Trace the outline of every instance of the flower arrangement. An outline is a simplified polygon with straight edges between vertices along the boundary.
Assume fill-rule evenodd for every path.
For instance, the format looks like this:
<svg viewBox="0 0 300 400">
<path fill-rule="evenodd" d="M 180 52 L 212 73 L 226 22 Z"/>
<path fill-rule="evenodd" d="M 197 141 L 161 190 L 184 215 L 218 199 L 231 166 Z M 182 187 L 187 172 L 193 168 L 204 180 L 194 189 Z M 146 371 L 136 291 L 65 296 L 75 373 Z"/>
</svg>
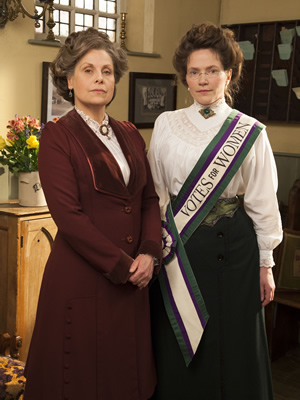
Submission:
<svg viewBox="0 0 300 400">
<path fill-rule="evenodd" d="M 7 129 L 9 129 L 6 140 L 0 137 L 0 164 L 8 166 L 10 172 L 17 174 L 20 172 L 30 172 L 38 170 L 38 159 L 39 145 L 43 124 L 41 125 L 38 119 L 27 116 L 20 118 L 17 114 L 15 119 L 8 121 Z"/>
</svg>

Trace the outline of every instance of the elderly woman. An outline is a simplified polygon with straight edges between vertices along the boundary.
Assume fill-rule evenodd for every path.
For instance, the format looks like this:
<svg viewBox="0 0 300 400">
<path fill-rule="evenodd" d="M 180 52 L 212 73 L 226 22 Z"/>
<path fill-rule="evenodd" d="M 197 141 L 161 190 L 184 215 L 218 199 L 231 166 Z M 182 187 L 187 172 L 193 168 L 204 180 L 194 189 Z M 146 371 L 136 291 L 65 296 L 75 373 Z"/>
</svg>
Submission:
<svg viewBox="0 0 300 400">
<path fill-rule="evenodd" d="M 276 196 L 277 177 L 274 159 L 264 126 L 252 118 L 230 108 L 233 92 L 237 89 L 243 61 L 243 55 L 231 31 L 207 22 L 190 29 L 184 36 L 175 52 L 173 63 L 183 83 L 187 87 L 195 102 L 189 108 L 161 114 L 156 122 L 149 150 L 149 159 L 162 210 L 164 233 L 163 266 L 159 278 L 150 291 L 152 311 L 154 350 L 157 364 L 158 386 L 153 399 L 166 400 L 269 400 L 273 398 L 263 314 L 263 307 L 273 299 L 275 287 L 272 272 L 273 260 L 272 251 L 280 242 L 282 235 L 281 223 Z M 238 196 L 244 196 L 244 209 L 240 206 Z"/>
<path fill-rule="evenodd" d="M 42 184 L 50 211 L 59 229 L 44 273 L 35 326 L 26 367 L 27 382 L 24 400 L 84 400 L 145 400 L 150 398 L 154 390 L 156 379 L 150 332 L 150 320 L 148 286 L 154 270 L 158 272 L 161 249 L 161 235 L 159 207 L 145 151 L 145 143 L 137 130 L 130 122 L 118 122 L 106 113 L 106 106 L 113 100 L 116 84 L 127 69 L 127 60 L 124 52 L 109 40 L 105 34 L 91 28 L 69 36 L 51 66 L 54 83 L 61 95 L 75 105 L 74 109 L 54 123 L 49 121 L 43 130 L 39 156 L 39 170 Z"/>
</svg>

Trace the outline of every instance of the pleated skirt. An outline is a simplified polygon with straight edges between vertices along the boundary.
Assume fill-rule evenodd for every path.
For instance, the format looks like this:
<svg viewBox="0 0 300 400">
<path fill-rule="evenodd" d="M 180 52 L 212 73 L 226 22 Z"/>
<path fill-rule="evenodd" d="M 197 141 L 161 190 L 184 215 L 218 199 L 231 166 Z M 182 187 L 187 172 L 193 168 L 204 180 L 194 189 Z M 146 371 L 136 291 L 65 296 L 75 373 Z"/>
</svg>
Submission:
<svg viewBox="0 0 300 400">
<path fill-rule="evenodd" d="M 153 283 L 150 290 L 153 341 L 158 380 L 158 384 L 152 400 L 273 400 L 272 385 L 264 320 L 264 311 L 261 305 L 259 279 L 259 254 L 256 235 L 251 220 L 241 207 L 232 218 L 223 217 L 212 227 L 201 225 L 194 233 L 185 247 L 192 268 L 205 302 L 210 317 L 199 346 L 190 365 L 186 366 L 164 308 L 158 280 Z"/>
</svg>

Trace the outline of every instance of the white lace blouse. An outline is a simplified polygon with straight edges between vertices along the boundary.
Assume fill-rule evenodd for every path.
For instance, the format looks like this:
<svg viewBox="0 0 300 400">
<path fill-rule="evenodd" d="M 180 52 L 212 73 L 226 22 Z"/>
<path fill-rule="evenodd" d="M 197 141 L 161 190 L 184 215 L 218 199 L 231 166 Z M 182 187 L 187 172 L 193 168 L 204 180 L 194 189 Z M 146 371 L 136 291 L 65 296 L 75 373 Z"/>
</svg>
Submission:
<svg viewBox="0 0 300 400">
<path fill-rule="evenodd" d="M 157 118 L 151 140 L 148 156 L 157 193 L 160 198 L 160 206 L 164 205 L 168 197 L 167 191 L 172 195 L 177 195 L 186 179 L 206 147 L 220 129 L 223 123 L 232 110 L 223 99 L 210 108 L 217 112 L 215 116 L 205 119 L 199 114 L 199 109 L 203 107 L 196 102 L 190 107 L 162 114 Z M 241 166 L 221 196 L 221 198 L 232 198 L 238 195 L 244 195 L 244 204 L 245 210 L 252 220 L 257 236 L 260 253 L 260 265 L 268 267 L 274 265 L 273 256 L 273 249 L 282 241 L 282 229 L 276 194 L 278 184 L 276 167 L 271 147 L 265 129 L 263 129 Z"/>
</svg>

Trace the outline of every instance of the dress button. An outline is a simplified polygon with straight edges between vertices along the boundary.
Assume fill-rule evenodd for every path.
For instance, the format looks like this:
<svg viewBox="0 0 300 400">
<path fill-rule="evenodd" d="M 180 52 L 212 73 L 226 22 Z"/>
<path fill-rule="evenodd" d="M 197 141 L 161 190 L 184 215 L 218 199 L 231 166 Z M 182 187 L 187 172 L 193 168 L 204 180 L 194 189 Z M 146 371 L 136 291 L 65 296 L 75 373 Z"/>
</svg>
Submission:
<svg viewBox="0 0 300 400">
<path fill-rule="evenodd" d="M 69 364 L 65 364 L 64 367 L 64 369 L 69 369 L 70 367 L 70 365 Z"/>
<path fill-rule="evenodd" d="M 128 243 L 132 243 L 133 241 L 133 237 L 130 235 L 128 235 L 126 239 Z"/>
<path fill-rule="evenodd" d="M 126 214 L 131 214 L 132 210 L 133 209 L 129 206 L 126 206 L 124 209 Z"/>
<path fill-rule="evenodd" d="M 218 261 L 223 261 L 224 259 L 224 255 L 220 254 L 218 256 Z"/>
<path fill-rule="evenodd" d="M 218 232 L 217 235 L 219 238 L 223 238 L 224 237 L 224 233 L 222 232 Z"/>
<path fill-rule="evenodd" d="M 65 384 L 69 384 L 70 382 L 70 380 L 69 379 L 65 379 L 64 382 Z"/>
<path fill-rule="evenodd" d="M 72 320 L 71 322 L 71 319 L 67 319 L 66 322 L 67 324 L 71 324 Z"/>
</svg>

